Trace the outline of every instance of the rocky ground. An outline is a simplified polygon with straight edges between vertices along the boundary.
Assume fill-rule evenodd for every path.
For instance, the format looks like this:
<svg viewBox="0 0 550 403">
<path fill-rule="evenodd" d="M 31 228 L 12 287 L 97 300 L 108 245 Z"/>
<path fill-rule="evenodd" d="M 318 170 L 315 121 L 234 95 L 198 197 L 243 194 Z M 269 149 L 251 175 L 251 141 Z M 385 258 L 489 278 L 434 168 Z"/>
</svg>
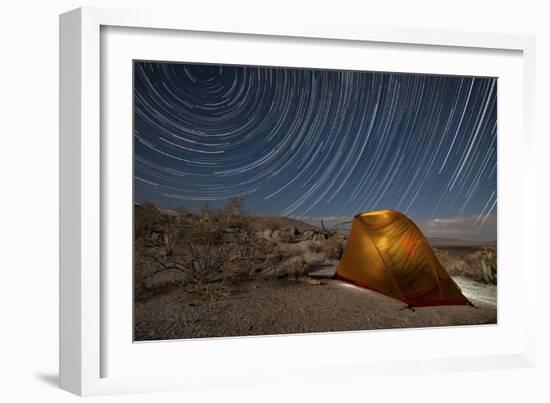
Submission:
<svg viewBox="0 0 550 403">
<path fill-rule="evenodd" d="M 256 335 L 457 325 L 493 324 L 497 321 L 496 298 L 496 285 L 485 283 L 478 263 L 483 250 L 473 244 L 466 247 L 444 245 L 434 249 L 437 256 L 467 296 L 476 306 L 448 306 L 419 308 L 415 310 L 404 309 L 403 303 L 375 292 L 331 278 L 345 245 L 345 237 L 340 233 L 282 217 L 244 217 L 229 211 L 199 215 L 181 214 L 174 216 L 159 212 L 151 206 L 137 206 L 136 211 L 136 240 L 135 341 L 170 339 Z"/>
<path fill-rule="evenodd" d="M 398 301 L 367 289 L 360 288 L 337 280 L 322 280 L 320 285 L 310 284 L 304 281 L 270 280 L 271 281 L 242 283 L 233 287 L 230 293 L 222 298 L 209 301 L 191 298 L 186 294 L 177 290 L 137 303 L 135 336 L 136 340 L 149 340 L 256 335 L 399 328 L 408 328 L 455 325 L 496 324 L 496 305 L 473 299 L 477 307 L 463 306 L 448 306 L 419 308 L 414 311 L 403 309 L 404 305 Z"/>
</svg>

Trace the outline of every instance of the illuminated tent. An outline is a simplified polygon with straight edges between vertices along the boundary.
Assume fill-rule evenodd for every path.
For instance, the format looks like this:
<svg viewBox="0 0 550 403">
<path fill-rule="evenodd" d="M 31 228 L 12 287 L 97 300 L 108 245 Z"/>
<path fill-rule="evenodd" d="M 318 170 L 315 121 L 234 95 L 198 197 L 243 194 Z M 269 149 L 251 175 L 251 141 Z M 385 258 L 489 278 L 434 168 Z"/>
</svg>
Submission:
<svg viewBox="0 0 550 403">
<path fill-rule="evenodd" d="M 399 212 L 390 210 L 360 213 L 354 217 L 346 247 L 334 277 L 371 289 L 404 302 L 410 307 L 442 305 L 471 305 L 459 288 L 442 266 L 435 256 L 428 242 L 419 229 L 409 218 Z"/>
</svg>

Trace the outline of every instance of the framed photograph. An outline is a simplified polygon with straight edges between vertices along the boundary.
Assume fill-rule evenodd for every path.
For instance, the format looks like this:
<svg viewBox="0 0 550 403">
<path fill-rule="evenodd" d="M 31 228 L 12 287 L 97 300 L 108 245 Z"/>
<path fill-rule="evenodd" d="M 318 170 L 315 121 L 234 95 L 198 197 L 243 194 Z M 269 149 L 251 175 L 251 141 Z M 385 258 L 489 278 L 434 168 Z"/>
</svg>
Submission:
<svg viewBox="0 0 550 403">
<path fill-rule="evenodd" d="M 286 382 L 296 378 L 331 379 L 357 374 L 449 371 L 531 366 L 534 358 L 532 310 L 536 266 L 526 246 L 536 220 L 527 213 L 534 200 L 531 128 L 534 87 L 534 39 L 526 36 L 373 27 L 311 21 L 276 23 L 242 20 L 237 24 L 148 11 L 86 8 L 64 13 L 60 19 L 60 184 L 61 215 L 60 312 L 60 383 L 63 388 L 82 395 Z"/>
</svg>

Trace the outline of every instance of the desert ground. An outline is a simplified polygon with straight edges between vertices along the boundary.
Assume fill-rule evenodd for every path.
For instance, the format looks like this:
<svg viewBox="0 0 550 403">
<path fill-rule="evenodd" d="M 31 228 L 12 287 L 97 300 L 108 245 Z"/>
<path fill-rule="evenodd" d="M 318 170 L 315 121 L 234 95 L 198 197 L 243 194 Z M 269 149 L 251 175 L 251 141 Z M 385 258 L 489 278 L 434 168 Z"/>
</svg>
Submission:
<svg viewBox="0 0 550 403">
<path fill-rule="evenodd" d="M 496 271 L 487 276 L 480 262 L 488 254 L 496 258 L 496 245 L 436 239 L 430 241 L 437 257 L 474 306 L 444 306 L 407 309 L 404 303 L 370 290 L 332 278 L 346 243 L 345 233 L 283 217 L 258 217 L 245 214 L 238 200 L 232 200 L 223 209 L 214 211 L 206 206 L 199 212 L 159 210 L 148 204 L 135 206 L 135 321 L 135 341 L 339 331 L 467 325 L 488 325 L 497 323 L 497 300 Z"/>
</svg>

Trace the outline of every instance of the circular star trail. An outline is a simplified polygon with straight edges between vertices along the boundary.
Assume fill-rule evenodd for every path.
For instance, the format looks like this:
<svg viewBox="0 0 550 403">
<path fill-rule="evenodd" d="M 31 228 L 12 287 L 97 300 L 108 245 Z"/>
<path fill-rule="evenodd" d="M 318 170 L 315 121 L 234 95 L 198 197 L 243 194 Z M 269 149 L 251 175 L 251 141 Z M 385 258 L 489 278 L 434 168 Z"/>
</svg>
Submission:
<svg viewBox="0 0 550 403">
<path fill-rule="evenodd" d="M 350 216 L 366 210 L 391 208 L 419 218 L 478 216 L 477 226 L 496 211 L 497 80 L 493 78 L 425 75 L 370 72 L 145 62 L 134 62 L 134 186 L 136 202 L 150 201 L 162 207 L 197 207 L 205 201 L 221 205 L 230 197 L 241 197 L 250 212 L 263 215 L 312 216 Z"/>
</svg>

